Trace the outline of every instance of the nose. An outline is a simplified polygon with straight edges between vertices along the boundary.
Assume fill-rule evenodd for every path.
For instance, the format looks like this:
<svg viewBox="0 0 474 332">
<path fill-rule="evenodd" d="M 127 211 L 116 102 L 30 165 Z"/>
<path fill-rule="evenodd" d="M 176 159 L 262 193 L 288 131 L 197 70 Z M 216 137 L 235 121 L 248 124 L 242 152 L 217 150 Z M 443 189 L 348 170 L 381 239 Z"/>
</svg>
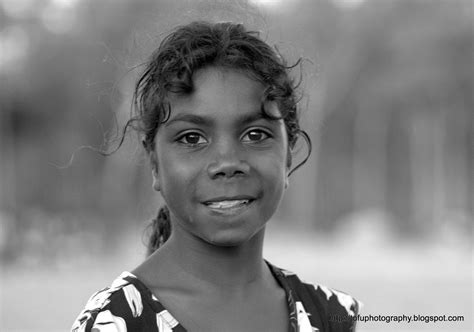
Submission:
<svg viewBox="0 0 474 332">
<path fill-rule="evenodd" d="M 230 178 L 249 175 L 250 170 L 250 166 L 242 155 L 236 148 L 232 148 L 229 144 L 222 144 L 216 148 L 216 152 L 212 162 L 208 166 L 208 174 L 211 179 L 226 178 Z"/>
</svg>

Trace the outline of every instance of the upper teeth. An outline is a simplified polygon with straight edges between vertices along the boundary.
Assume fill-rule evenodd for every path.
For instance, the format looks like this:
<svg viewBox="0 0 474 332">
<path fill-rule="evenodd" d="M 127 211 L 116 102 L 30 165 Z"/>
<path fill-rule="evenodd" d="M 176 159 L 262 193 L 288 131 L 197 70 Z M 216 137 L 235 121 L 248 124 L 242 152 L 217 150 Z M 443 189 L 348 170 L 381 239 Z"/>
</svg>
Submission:
<svg viewBox="0 0 474 332">
<path fill-rule="evenodd" d="M 231 208 L 239 205 L 248 203 L 250 201 L 247 199 L 243 199 L 245 200 L 229 200 L 225 201 L 213 202 L 207 203 L 208 206 L 212 208 L 216 208 L 220 209 Z"/>
</svg>

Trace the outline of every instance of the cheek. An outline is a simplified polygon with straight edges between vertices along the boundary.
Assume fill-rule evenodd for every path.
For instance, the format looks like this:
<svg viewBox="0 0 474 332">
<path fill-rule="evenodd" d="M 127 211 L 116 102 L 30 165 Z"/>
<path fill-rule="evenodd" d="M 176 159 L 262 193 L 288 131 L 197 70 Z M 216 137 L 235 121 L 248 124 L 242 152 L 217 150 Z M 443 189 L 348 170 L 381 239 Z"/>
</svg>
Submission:
<svg viewBox="0 0 474 332">
<path fill-rule="evenodd" d="M 280 184 L 280 182 L 284 182 L 286 176 L 287 170 L 287 168 L 286 155 L 276 161 L 275 159 L 269 160 L 266 164 L 266 166 L 263 171 L 265 175 L 264 176 L 272 180 L 271 182 L 275 185 Z M 264 165 L 262 162 L 262 166 Z"/>
<path fill-rule="evenodd" d="M 286 182 L 288 170 L 287 165 L 287 154 L 280 151 L 266 157 L 262 156 L 259 159 L 258 165 L 256 166 L 264 180 L 265 190 L 268 193 L 266 194 L 271 196 L 276 203 L 273 205 L 278 205 L 282 197 Z"/>
<path fill-rule="evenodd" d="M 290 152 L 287 145 L 286 144 L 282 144 L 282 146 L 278 149 L 276 149 L 269 154 L 267 163 L 271 165 L 272 169 L 272 173 L 281 175 L 282 176 L 286 175 L 286 174 L 288 170 L 288 164 L 289 152 Z"/>
<path fill-rule="evenodd" d="M 158 171 L 161 187 L 161 192 L 165 200 L 169 203 L 176 200 L 181 201 L 184 194 L 188 195 L 195 193 L 196 182 L 200 169 L 200 164 L 198 161 L 191 158 L 184 158 L 169 151 L 164 150 L 158 155 L 159 165 Z"/>
</svg>

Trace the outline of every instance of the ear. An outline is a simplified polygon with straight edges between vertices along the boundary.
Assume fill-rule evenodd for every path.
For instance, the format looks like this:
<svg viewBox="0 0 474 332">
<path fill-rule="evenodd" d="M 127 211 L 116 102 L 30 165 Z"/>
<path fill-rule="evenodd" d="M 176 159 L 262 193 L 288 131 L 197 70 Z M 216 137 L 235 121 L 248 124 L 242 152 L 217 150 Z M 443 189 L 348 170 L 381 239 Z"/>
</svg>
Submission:
<svg viewBox="0 0 474 332">
<path fill-rule="evenodd" d="M 152 186 L 155 191 L 160 191 L 161 187 L 160 189 L 159 174 L 159 169 L 158 162 L 155 151 L 151 151 L 153 152 L 150 152 L 150 159 L 152 170 L 152 175 L 153 179 Z"/>
</svg>

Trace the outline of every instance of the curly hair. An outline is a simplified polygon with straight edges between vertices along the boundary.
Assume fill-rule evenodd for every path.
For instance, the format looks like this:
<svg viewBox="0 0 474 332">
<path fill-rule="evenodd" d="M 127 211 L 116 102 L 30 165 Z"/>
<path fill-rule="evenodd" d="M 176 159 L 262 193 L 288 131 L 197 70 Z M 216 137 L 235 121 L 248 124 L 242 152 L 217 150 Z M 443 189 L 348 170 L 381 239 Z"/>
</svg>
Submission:
<svg viewBox="0 0 474 332">
<path fill-rule="evenodd" d="M 151 56 L 144 71 L 136 83 L 133 100 L 136 114 L 127 122 L 126 127 L 131 126 L 141 134 L 143 146 L 148 153 L 154 150 L 155 137 L 160 125 L 168 120 L 171 110 L 169 95 L 188 95 L 194 92 L 193 74 L 198 70 L 210 65 L 242 71 L 265 86 L 264 96 L 261 109 L 264 117 L 275 120 L 283 119 L 288 137 L 288 149 L 293 149 L 299 137 L 303 137 L 308 145 L 308 156 L 289 173 L 297 169 L 308 159 L 311 149 L 311 142 L 306 132 L 300 129 L 297 103 L 296 86 L 290 77 L 289 70 L 299 64 L 300 60 L 293 66 L 288 66 L 278 51 L 259 38 L 258 32 L 247 31 L 242 24 L 230 23 L 213 23 L 198 21 L 177 28 L 165 38 Z M 158 217 L 153 220 L 151 227 L 151 234 L 148 246 L 149 255 L 166 241 L 171 231 L 167 207 L 159 209 Z M 265 107 L 270 101 L 276 103 L 279 111 L 278 116 Z M 291 151 L 289 151 L 287 164 L 291 167 Z"/>
</svg>

